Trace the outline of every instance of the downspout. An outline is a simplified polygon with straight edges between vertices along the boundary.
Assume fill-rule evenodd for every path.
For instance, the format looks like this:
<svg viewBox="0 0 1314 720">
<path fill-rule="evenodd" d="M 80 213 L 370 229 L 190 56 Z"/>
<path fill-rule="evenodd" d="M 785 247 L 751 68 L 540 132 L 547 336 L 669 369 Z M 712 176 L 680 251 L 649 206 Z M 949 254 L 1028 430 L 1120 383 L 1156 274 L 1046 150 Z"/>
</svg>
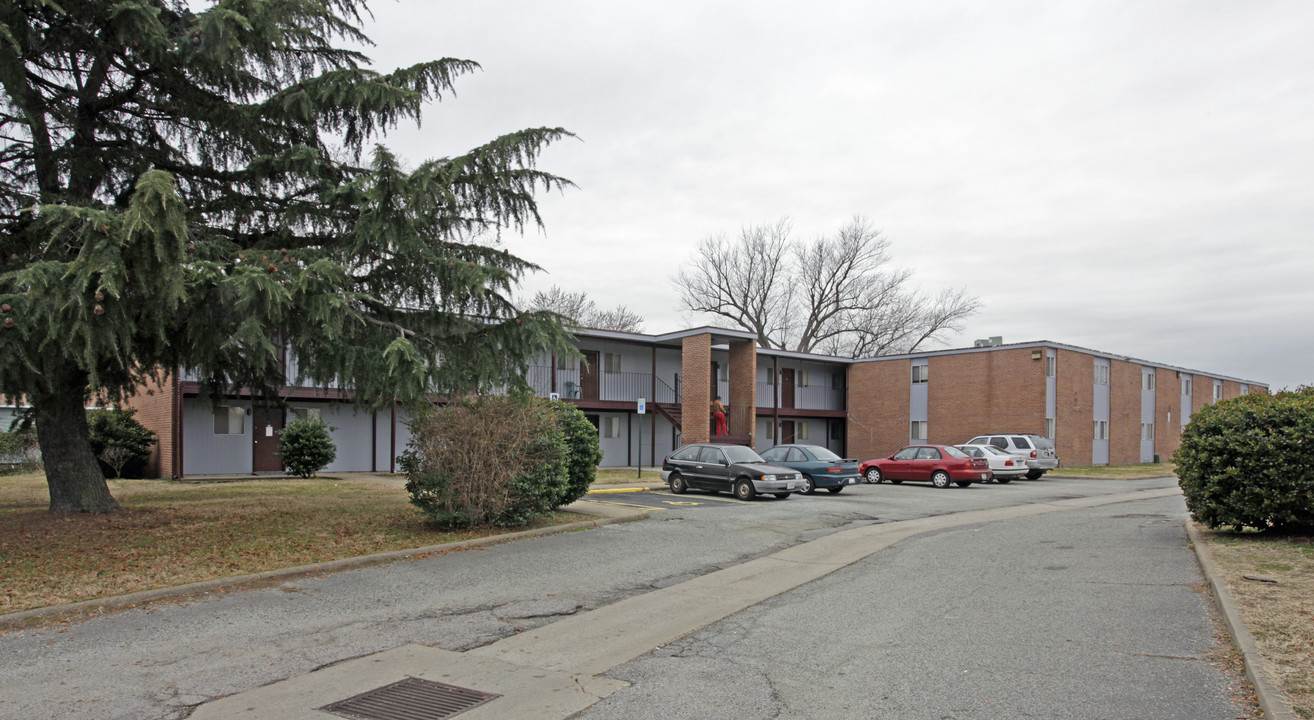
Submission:
<svg viewBox="0 0 1314 720">
<path fill-rule="evenodd" d="M 651 348 L 652 363 L 651 386 L 651 393 L 649 397 L 649 402 L 656 403 L 656 386 L 657 378 L 656 345 Z M 655 466 L 655 448 L 656 444 L 655 439 L 655 416 L 652 422 L 652 440 L 650 450 L 650 465 Z"/>
<path fill-rule="evenodd" d="M 396 459 L 396 431 L 397 423 L 396 402 L 395 399 L 391 409 L 390 455 L 389 464 L 390 469 L 389 473 L 396 473 L 395 461 Z"/>
<path fill-rule="evenodd" d="M 779 444 L 780 438 L 779 406 L 780 386 L 780 377 L 778 371 L 778 356 L 773 356 L 772 371 L 773 377 L 771 386 L 773 398 L 773 445 Z"/>
<path fill-rule="evenodd" d="M 371 461 L 370 472 L 377 472 L 377 410 L 371 411 Z"/>
</svg>

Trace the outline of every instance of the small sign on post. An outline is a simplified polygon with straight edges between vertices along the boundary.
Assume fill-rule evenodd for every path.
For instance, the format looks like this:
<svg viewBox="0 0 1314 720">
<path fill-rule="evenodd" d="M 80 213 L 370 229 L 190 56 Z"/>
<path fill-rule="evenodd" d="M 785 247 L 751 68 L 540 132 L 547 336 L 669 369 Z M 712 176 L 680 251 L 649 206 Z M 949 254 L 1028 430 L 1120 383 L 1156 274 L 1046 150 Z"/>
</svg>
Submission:
<svg viewBox="0 0 1314 720">
<path fill-rule="evenodd" d="M 638 435 L 639 439 L 638 448 L 638 471 L 637 478 L 642 479 L 642 444 L 643 426 L 642 417 L 640 417 L 638 424 Z M 646 399 L 640 396 L 637 400 L 637 415 L 642 416 L 646 413 Z"/>
<path fill-rule="evenodd" d="M 641 397 L 637 399 L 637 413 L 640 415 L 644 415 L 646 412 L 646 399 Z"/>
<path fill-rule="evenodd" d="M 556 392 L 552 392 L 549 396 L 550 401 L 560 401 L 560 394 Z"/>
</svg>

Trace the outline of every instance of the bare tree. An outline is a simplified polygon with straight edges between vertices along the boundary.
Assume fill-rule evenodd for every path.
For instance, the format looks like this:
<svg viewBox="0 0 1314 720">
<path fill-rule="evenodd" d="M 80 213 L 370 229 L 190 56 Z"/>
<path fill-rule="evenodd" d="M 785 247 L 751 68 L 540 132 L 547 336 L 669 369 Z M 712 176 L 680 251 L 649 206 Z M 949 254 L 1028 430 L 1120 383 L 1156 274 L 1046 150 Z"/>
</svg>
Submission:
<svg viewBox="0 0 1314 720">
<path fill-rule="evenodd" d="M 641 332 L 644 318 L 623 305 L 619 305 L 609 310 L 599 309 L 594 301 L 588 298 L 584 291 L 568 292 L 555 285 L 548 290 L 537 292 L 528 304 L 530 309 L 535 311 L 546 310 L 560 314 L 577 327 L 626 332 Z"/>
<path fill-rule="evenodd" d="M 763 347 L 858 357 L 914 351 L 952 331 L 962 330 L 962 321 L 979 310 L 980 301 L 962 289 L 946 290 L 928 297 L 911 287 L 912 272 L 891 266 L 890 241 L 862 217 L 856 217 L 835 234 L 800 243 L 790 238 L 790 221 L 744 228 L 734 244 L 721 235 L 704 238 L 690 264 L 673 279 L 685 311 L 715 315 L 757 335 L 757 343 Z"/>
</svg>

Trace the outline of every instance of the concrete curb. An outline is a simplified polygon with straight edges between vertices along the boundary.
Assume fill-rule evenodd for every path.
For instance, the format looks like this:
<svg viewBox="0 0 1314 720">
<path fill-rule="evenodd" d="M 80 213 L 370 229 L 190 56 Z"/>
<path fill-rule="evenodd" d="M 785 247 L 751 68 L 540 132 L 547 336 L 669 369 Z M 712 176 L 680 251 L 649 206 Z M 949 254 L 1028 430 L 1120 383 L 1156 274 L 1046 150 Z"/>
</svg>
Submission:
<svg viewBox="0 0 1314 720">
<path fill-rule="evenodd" d="M 651 491 L 668 489 L 664 483 L 659 485 L 637 486 L 628 486 L 622 487 L 589 489 L 586 494 L 604 494 L 623 493 Z"/>
<path fill-rule="evenodd" d="M 647 509 L 603 507 L 587 502 L 585 506 L 565 506 L 572 512 L 597 515 L 598 519 L 428 546 L 339 559 L 326 562 L 208 580 L 177 586 L 141 591 L 115 596 L 27 610 L 0 616 L 0 632 L 7 632 L 67 619 L 80 619 L 133 608 L 151 603 L 197 595 L 238 589 L 248 585 L 266 584 L 388 563 L 424 555 L 496 544 L 645 519 L 651 511 Z"/>
<path fill-rule="evenodd" d="M 1257 700 L 1267 720 L 1298 720 L 1298 716 L 1286 698 L 1268 679 L 1263 659 L 1248 629 L 1245 625 L 1240 611 L 1233 601 L 1222 577 L 1214 564 L 1211 552 L 1192 521 L 1188 519 L 1185 524 L 1185 528 L 1203 573 L 1211 587 L 1216 606 L 1242 655 L 1247 675 L 1255 689 Z"/>
</svg>

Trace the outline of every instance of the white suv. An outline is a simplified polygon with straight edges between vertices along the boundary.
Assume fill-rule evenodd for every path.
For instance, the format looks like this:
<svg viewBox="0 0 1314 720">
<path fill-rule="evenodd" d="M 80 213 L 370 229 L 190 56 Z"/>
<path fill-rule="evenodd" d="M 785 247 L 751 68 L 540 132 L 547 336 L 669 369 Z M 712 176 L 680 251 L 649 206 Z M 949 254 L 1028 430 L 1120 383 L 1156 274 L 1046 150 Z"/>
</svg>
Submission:
<svg viewBox="0 0 1314 720">
<path fill-rule="evenodd" d="M 962 444 L 971 445 L 990 445 L 1010 453 L 1026 456 L 1028 470 L 1026 477 L 1030 479 L 1038 479 L 1047 471 L 1059 467 L 1059 461 L 1054 444 L 1051 440 L 1043 436 L 1031 433 L 1018 433 L 1014 434 L 998 434 L 977 436 Z"/>
</svg>

